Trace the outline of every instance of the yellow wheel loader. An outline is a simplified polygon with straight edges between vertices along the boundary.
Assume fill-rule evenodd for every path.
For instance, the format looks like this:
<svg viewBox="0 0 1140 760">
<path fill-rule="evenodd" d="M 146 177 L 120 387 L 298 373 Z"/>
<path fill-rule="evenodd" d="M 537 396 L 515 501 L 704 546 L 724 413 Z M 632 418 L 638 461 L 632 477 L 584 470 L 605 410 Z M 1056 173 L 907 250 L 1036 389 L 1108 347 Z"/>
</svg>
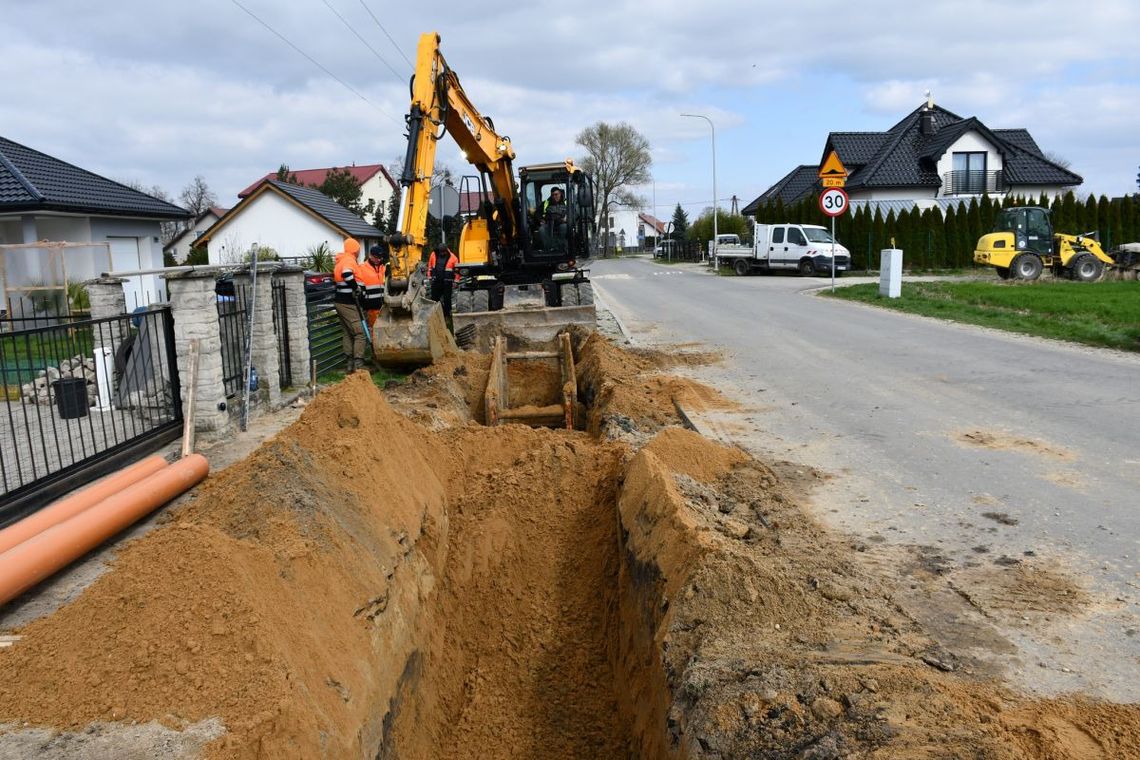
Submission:
<svg viewBox="0 0 1140 760">
<path fill-rule="evenodd" d="M 440 35 L 428 32 L 420 37 L 407 122 L 407 150 L 400 182 L 404 188 L 398 232 L 387 237 L 391 253 L 386 279 L 384 306 L 373 333 L 373 354 L 384 365 L 426 365 L 437 359 L 451 340 L 439 304 L 427 298 L 425 262 L 429 248 L 426 236 L 429 197 L 438 141 L 449 134 L 479 175 L 463 178 L 461 197 L 468 199 L 467 208 L 460 207 L 463 224 L 457 248 L 459 280 L 454 287 L 453 318 L 455 333 L 487 348 L 495 333 L 505 331 L 538 340 L 551 339 L 559 328 L 575 322 L 593 324 L 595 317 L 591 287 L 583 261 L 589 257 L 595 222 L 594 183 L 589 175 L 569 160 L 520 168 L 518 181 L 513 166 L 515 155 L 509 138 L 498 133 L 492 120 L 478 112 L 440 51 Z M 542 290 L 542 300 L 524 309 L 507 304 L 507 288 Z"/>
<path fill-rule="evenodd" d="M 1001 211 L 995 222 L 994 231 L 981 237 L 974 253 L 974 261 L 994 267 L 1001 278 L 1032 281 L 1037 279 L 1044 269 L 1049 269 L 1056 277 L 1065 277 L 1084 282 L 1092 282 L 1100 279 L 1107 267 L 1115 267 L 1115 260 L 1105 253 L 1094 233 L 1072 235 L 1054 232 L 1049 210 L 1041 207 L 1011 207 Z"/>
</svg>

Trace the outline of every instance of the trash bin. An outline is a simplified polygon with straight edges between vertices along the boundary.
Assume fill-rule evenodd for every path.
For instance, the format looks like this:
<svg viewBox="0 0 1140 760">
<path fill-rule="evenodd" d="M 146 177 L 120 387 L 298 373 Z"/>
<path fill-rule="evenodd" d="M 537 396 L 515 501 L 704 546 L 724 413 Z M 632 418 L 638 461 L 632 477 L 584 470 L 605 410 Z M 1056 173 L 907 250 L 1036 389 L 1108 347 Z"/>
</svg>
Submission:
<svg viewBox="0 0 1140 760">
<path fill-rule="evenodd" d="M 86 379 L 81 378 L 62 378 L 51 383 L 58 411 L 62 419 L 72 419 L 86 416 L 88 412 L 88 399 Z"/>
</svg>

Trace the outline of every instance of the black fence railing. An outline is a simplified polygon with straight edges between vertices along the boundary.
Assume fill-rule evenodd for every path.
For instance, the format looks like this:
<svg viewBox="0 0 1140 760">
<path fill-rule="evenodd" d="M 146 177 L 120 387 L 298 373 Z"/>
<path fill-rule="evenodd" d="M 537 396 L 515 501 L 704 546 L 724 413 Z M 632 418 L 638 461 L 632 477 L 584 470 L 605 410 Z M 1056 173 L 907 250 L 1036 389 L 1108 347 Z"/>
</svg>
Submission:
<svg viewBox="0 0 1140 760">
<path fill-rule="evenodd" d="M 344 365 L 345 359 L 342 347 L 342 339 L 343 331 L 336 313 L 333 300 L 334 294 L 333 289 L 314 289 L 306 292 L 308 316 L 308 327 L 311 361 L 316 363 L 316 372 L 318 376 L 332 370 L 338 369 Z"/>
<path fill-rule="evenodd" d="M 248 324 L 248 287 L 234 285 L 231 281 L 228 287 L 220 287 L 216 295 L 220 337 L 224 387 L 227 398 L 232 398 L 241 392 L 244 376 L 245 337 Z"/>
<path fill-rule="evenodd" d="M 662 245 L 654 250 L 654 257 L 664 261 L 701 261 L 707 253 L 707 242 L 696 240 L 680 240 L 676 241 L 663 241 Z"/>
<path fill-rule="evenodd" d="M 946 172 L 943 176 L 943 195 L 980 195 L 988 193 L 998 193 L 1006 190 L 1002 171 L 960 170 Z"/>
<path fill-rule="evenodd" d="M 47 504 L 51 499 L 138 456 L 141 450 L 176 438 L 180 432 L 182 413 L 174 343 L 173 320 L 169 308 L 155 308 L 148 311 L 92 320 L 74 319 L 64 324 L 28 328 L 0 333 L 0 376 L 4 390 L 0 406 L 0 528 Z"/>
<path fill-rule="evenodd" d="M 287 314 L 286 287 L 284 281 L 274 280 L 272 284 L 272 307 L 273 323 L 277 349 L 280 388 L 292 387 L 291 360 L 289 341 L 289 324 Z"/>
</svg>

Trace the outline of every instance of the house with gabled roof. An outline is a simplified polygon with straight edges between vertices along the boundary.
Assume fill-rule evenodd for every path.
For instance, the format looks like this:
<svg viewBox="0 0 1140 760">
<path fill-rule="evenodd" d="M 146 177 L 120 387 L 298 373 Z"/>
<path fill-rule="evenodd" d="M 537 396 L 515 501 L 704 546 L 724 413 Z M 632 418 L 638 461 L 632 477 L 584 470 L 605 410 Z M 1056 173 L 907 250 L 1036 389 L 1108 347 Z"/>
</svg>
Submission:
<svg viewBox="0 0 1140 760">
<path fill-rule="evenodd" d="M 5 299 L 15 299 L 39 286 L 58 289 L 68 284 L 91 279 L 107 271 L 137 271 L 162 267 L 161 223 L 190 219 L 191 214 L 182 208 L 0 136 L 0 274 Z M 124 287 L 129 308 L 161 299 L 155 274 L 130 277 Z"/>
<path fill-rule="evenodd" d="M 324 243 L 334 252 L 341 250 L 344 238 L 353 237 L 360 242 L 364 250 L 381 239 L 383 232 L 317 189 L 267 178 L 263 180 L 237 204 L 197 238 L 196 245 L 207 247 L 209 264 L 222 265 L 233 264 L 245 258 L 253 245 L 271 248 L 282 258 L 308 257 L 312 249 Z"/>
<path fill-rule="evenodd" d="M 366 207 L 371 201 L 376 211 L 380 212 L 382 218 L 388 213 L 389 205 L 398 192 L 398 185 L 389 172 L 382 164 L 360 165 L 353 164 L 349 166 L 296 170 L 289 169 L 289 174 L 295 177 L 297 183 L 307 186 L 321 186 L 331 171 L 347 171 L 361 187 L 361 204 Z M 241 191 L 237 197 L 243 198 L 252 193 L 266 179 L 277 179 L 279 173 L 271 172 Z"/>
<path fill-rule="evenodd" d="M 788 206 L 820 190 L 816 172 L 826 156 L 834 149 L 849 172 L 846 188 L 853 204 L 862 201 L 930 201 L 965 200 L 982 196 L 1001 197 L 1008 195 L 1026 197 L 1053 196 L 1077 189 L 1083 181 L 1080 176 L 1046 157 L 1027 129 L 991 129 L 976 117 L 964 118 L 934 104 L 930 99 L 885 132 L 829 132 L 818 163 L 798 166 L 744 208 L 743 213 L 754 214 L 757 208 L 778 199 Z"/>
</svg>

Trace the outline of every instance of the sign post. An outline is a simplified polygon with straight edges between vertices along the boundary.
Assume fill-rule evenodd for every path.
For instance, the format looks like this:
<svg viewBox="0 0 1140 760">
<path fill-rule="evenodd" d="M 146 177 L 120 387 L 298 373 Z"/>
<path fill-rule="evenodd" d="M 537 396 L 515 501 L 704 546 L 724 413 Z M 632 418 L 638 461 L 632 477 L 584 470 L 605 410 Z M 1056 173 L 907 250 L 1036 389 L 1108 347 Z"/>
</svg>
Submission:
<svg viewBox="0 0 1140 760">
<path fill-rule="evenodd" d="M 820 207 L 824 214 L 831 217 L 831 236 L 832 240 L 831 251 L 831 285 L 833 293 L 835 288 L 835 219 L 846 212 L 849 206 L 849 199 L 845 191 L 838 187 L 832 187 L 824 190 L 819 199 Z"/>
<path fill-rule="evenodd" d="M 835 150 L 831 150 L 820 167 L 818 176 L 824 189 L 820 196 L 820 206 L 822 211 L 832 219 L 831 229 L 832 244 L 831 256 L 831 283 L 832 293 L 835 289 L 835 218 L 845 213 L 849 205 L 849 198 L 843 189 L 849 173 L 839 158 Z"/>
</svg>

